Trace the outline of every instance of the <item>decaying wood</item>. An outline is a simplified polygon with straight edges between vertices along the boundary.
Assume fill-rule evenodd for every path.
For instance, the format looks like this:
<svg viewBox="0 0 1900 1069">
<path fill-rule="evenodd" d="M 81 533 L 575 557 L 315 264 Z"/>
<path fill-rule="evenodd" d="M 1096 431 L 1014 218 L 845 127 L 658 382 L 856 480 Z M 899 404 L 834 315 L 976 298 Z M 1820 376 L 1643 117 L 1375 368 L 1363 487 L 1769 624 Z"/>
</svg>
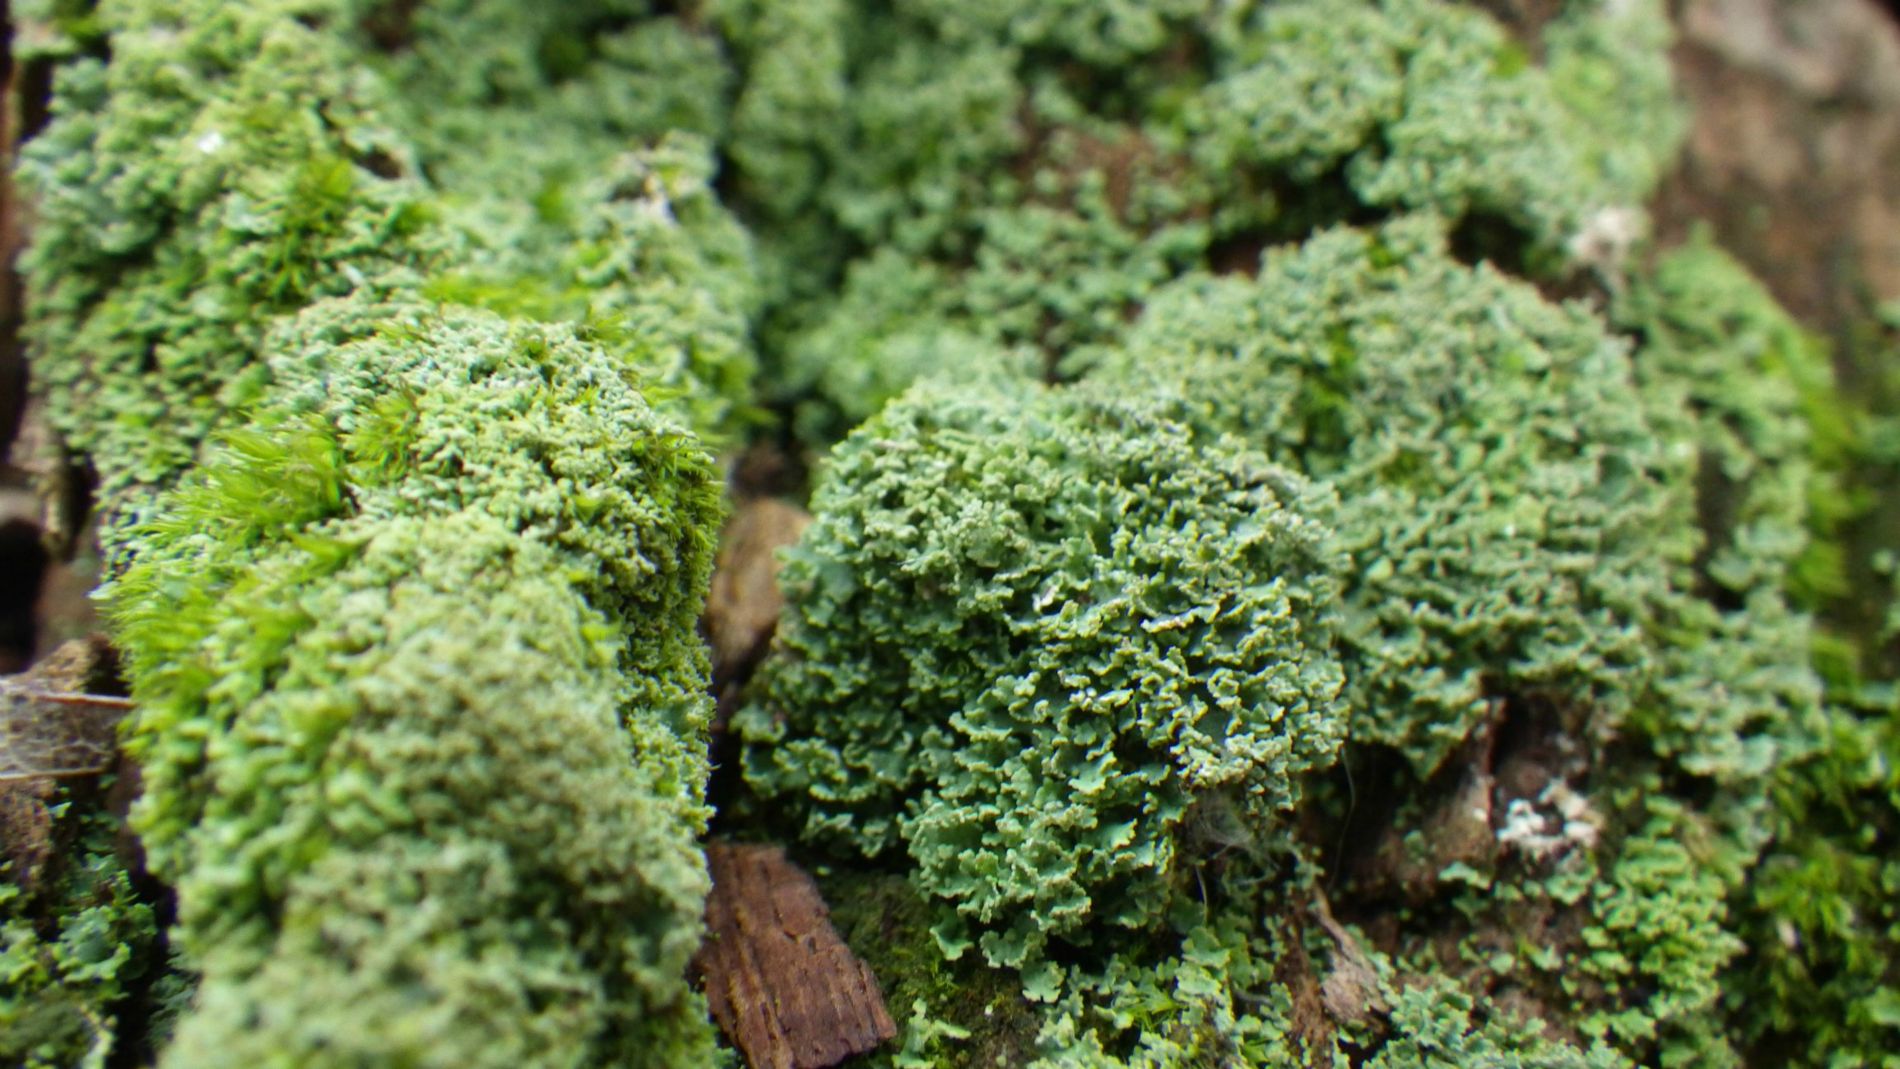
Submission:
<svg viewBox="0 0 1900 1069">
<path fill-rule="evenodd" d="M 0 782 L 92 775 L 104 772 L 113 764 L 117 749 L 117 724 L 132 706 L 128 699 L 78 691 L 96 670 L 97 644 L 81 640 L 63 647 L 34 670 L 13 679 L 0 679 Z"/>
<path fill-rule="evenodd" d="M 714 1017 L 754 1069 L 823 1069 L 893 1038 L 897 1031 L 872 973 L 842 941 L 830 923 L 828 910 L 812 878 L 786 859 L 780 847 L 766 845 L 714 843 L 706 850 L 714 884 L 706 909 L 707 939 L 695 963 Z"/>
<path fill-rule="evenodd" d="M 812 520 L 808 512 L 778 499 L 763 498 L 744 503 L 733 515 L 723 533 L 705 613 L 706 628 L 712 651 L 716 678 L 724 682 L 740 680 L 766 651 L 784 601 L 777 587 L 778 550 L 796 543 Z"/>
<path fill-rule="evenodd" d="M 60 778 L 95 775 L 111 769 L 116 755 L 116 724 L 126 710 L 126 700 L 82 693 L 106 685 L 115 674 L 113 654 L 102 639 L 67 642 L 25 674 L 0 681 L 0 859 L 10 880 L 30 892 L 53 853 L 56 821 L 53 808 Z"/>
<path fill-rule="evenodd" d="M 779 551 L 796 543 L 811 523 L 811 515 L 797 506 L 776 498 L 761 498 L 741 504 L 725 527 L 708 596 L 706 623 L 716 668 L 724 676 L 744 671 L 762 655 L 772 635 L 784 601 L 778 589 Z"/>
<path fill-rule="evenodd" d="M 1353 933 L 1335 919 L 1324 891 L 1315 887 L 1312 914 L 1334 944 L 1331 968 L 1321 985 L 1321 997 L 1327 1014 L 1340 1024 L 1356 1024 L 1389 1011 L 1382 994 L 1377 969 Z"/>
</svg>

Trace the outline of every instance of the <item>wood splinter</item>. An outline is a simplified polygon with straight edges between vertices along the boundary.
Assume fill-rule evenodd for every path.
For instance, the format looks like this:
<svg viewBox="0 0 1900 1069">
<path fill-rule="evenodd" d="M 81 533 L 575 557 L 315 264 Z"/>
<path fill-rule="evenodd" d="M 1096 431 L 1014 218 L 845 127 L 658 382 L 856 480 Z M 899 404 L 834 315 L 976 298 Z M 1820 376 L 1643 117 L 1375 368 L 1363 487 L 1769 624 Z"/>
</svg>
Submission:
<svg viewBox="0 0 1900 1069">
<path fill-rule="evenodd" d="M 714 843 L 706 848 L 713 884 L 706 908 L 707 938 L 695 960 L 712 1013 L 724 1032 L 742 1051 L 752 1069 L 825 1069 L 893 1038 L 897 1031 L 871 970 L 849 950 L 830 923 L 828 910 L 812 878 L 787 860 L 779 846 Z"/>
</svg>

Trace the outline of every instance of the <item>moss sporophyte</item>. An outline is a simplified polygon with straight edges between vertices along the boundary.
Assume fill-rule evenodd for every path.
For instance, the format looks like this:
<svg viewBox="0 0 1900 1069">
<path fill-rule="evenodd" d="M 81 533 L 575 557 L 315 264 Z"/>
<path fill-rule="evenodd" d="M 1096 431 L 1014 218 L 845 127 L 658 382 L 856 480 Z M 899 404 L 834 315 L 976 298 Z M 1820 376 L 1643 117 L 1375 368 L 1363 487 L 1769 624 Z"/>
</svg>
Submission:
<svg viewBox="0 0 1900 1069">
<path fill-rule="evenodd" d="M 814 468 L 810 529 L 783 557 L 777 639 L 735 707 L 724 834 L 781 838 L 820 875 L 840 930 L 873 965 L 905 1035 L 868 1065 L 1544 1067 L 1880 1063 L 1894 1041 L 1896 750 L 1888 634 L 1854 588 L 1883 573 L 1872 495 L 1891 428 L 1837 396 L 1824 352 L 1712 241 L 1651 249 L 1644 209 L 1682 135 L 1660 2 L 1573 0 L 1507 29 L 1482 5 L 1433 0 L 715 0 L 691 5 L 503 0 L 40 0 L 34 53 L 57 66 L 50 123 L 21 152 L 36 223 L 24 264 L 37 395 L 68 459 L 92 473 L 108 581 L 101 595 L 137 706 L 124 740 L 144 779 L 131 819 L 153 876 L 177 894 L 174 927 L 103 843 L 110 817 L 75 809 L 77 867 L 35 896 L 0 892 L 1 1015 L 49 1067 L 151 1048 L 162 1066 L 692 1066 L 730 1064 L 687 977 L 704 903 L 711 704 L 699 621 L 724 508 L 722 455 L 766 439 Z M 170 1009 L 141 1024 L 122 1012 L 133 985 Z"/>
</svg>

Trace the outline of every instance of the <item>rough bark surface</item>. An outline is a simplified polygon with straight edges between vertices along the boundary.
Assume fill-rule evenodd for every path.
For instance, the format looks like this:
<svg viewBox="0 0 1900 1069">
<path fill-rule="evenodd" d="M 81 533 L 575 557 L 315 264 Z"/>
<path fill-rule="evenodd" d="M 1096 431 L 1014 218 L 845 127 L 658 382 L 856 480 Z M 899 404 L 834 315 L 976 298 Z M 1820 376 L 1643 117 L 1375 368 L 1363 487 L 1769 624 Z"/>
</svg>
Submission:
<svg viewBox="0 0 1900 1069">
<path fill-rule="evenodd" d="M 1798 317 L 1844 342 L 1873 302 L 1900 299 L 1900 186 L 1892 178 L 1900 169 L 1900 24 L 1874 0 L 1818 0 L 1792 4 L 1769 0 L 1688 0 L 1680 14 L 1676 72 L 1696 115 L 1680 169 L 1664 190 L 1655 215 L 1666 237 L 1705 219 L 1712 223 L 1722 244 L 1742 258 Z"/>
<path fill-rule="evenodd" d="M 707 850 L 713 885 L 706 912 L 708 935 L 697 962 L 712 1014 L 754 1069 L 824 1069 L 893 1038 L 897 1031 L 873 975 L 836 934 L 815 883 L 776 846 L 714 843 Z"/>
</svg>

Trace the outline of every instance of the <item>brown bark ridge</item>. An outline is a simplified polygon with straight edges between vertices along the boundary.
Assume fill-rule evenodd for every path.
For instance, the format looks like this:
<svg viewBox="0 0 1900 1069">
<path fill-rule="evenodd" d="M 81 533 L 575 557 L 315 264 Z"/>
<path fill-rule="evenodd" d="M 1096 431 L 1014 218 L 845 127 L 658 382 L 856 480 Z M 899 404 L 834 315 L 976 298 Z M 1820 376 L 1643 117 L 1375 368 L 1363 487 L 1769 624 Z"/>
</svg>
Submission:
<svg viewBox="0 0 1900 1069">
<path fill-rule="evenodd" d="M 713 843 L 706 848 L 713 884 L 706 908 L 707 938 L 695 961 L 713 1016 L 753 1069 L 824 1069 L 894 1038 L 897 1031 L 871 970 L 849 950 L 830 923 L 829 912 L 812 878 L 786 858 L 781 848 L 772 845 Z"/>
</svg>

